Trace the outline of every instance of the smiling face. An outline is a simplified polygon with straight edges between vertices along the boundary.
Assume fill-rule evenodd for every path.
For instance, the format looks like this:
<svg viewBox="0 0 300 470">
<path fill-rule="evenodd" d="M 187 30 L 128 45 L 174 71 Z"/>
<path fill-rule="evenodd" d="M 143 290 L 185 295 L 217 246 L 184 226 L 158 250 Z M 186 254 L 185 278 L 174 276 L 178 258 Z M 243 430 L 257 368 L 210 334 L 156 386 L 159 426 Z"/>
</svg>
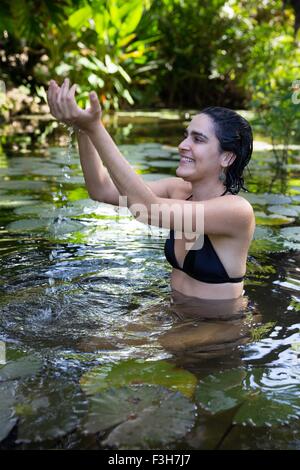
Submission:
<svg viewBox="0 0 300 470">
<path fill-rule="evenodd" d="M 221 169 L 221 163 L 224 163 L 224 153 L 220 151 L 219 142 L 215 134 L 213 121 L 207 114 L 199 114 L 193 117 L 184 134 L 185 138 L 178 146 L 180 157 L 179 165 L 176 171 L 176 175 L 187 181 L 192 182 L 198 181 L 209 178 L 218 181 L 218 177 Z"/>
</svg>

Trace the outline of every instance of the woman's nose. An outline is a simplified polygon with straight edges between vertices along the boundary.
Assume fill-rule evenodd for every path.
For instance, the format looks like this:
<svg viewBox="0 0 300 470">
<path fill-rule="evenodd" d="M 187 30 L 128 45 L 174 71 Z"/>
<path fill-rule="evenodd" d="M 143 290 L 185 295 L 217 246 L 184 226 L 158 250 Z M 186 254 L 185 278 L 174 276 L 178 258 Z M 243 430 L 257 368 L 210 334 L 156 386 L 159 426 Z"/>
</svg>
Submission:
<svg viewBox="0 0 300 470">
<path fill-rule="evenodd" d="M 178 146 L 178 149 L 181 150 L 187 149 L 189 148 L 189 144 L 187 136 L 183 141 L 182 140 Z"/>
</svg>

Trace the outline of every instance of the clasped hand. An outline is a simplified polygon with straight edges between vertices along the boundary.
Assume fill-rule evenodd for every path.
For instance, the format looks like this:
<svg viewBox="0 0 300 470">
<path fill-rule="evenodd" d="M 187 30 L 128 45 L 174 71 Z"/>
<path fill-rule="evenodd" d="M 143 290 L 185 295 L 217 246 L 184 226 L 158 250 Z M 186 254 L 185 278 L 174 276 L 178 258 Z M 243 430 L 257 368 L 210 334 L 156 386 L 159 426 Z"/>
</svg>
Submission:
<svg viewBox="0 0 300 470">
<path fill-rule="evenodd" d="M 90 107 L 85 110 L 81 109 L 77 104 L 75 99 L 76 83 L 70 88 L 70 84 L 69 79 L 65 79 L 61 87 L 59 87 L 55 81 L 51 79 L 47 95 L 49 107 L 51 113 L 57 120 L 86 132 L 93 131 L 99 124 L 102 112 L 99 101 L 95 92 L 91 92 L 89 96 L 90 100 Z"/>
</svg>

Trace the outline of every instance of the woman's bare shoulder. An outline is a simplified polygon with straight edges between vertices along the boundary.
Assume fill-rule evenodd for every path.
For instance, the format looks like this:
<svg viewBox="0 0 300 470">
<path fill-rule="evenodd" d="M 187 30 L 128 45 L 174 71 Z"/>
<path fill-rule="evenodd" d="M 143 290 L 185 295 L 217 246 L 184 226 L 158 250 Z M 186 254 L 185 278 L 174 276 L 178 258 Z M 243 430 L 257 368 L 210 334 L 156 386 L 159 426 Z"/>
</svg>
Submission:
<svg viewBox="0 0 300 470">
<path fill-rule="evenodd" d="M 180 199 L 184 200 L 192 194 L 192 187 L 191 183 L 184 181 L 182 178 L 178 177 L 171 177 L 173 178 L 169 178 L 168 187 L 169 198 L 172 199 Z"/>
</svg>

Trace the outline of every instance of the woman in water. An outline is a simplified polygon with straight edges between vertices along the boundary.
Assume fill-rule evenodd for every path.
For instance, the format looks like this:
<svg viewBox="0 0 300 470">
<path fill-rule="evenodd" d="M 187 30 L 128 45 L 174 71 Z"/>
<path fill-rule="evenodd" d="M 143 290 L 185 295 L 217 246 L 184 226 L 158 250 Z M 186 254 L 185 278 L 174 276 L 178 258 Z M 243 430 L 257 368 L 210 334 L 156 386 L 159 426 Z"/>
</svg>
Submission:
<svg viewBox="0 0 300 470">
<path fill-rule="evenodd" d="M 238 299 L 242 297 L 248 250 L 254 233 L 255 221 L 253 210 L 249 202 L 237 194 L 243 186 L 243 170 L 251 158 L 253 138 L 250 124 L 237 113 L 227 108 L 215 107 L 207 108 L 194 116 L 184 134 L 184 139 L 179 145 L 180 162 L 176 172 L 177 176 L 146 183 L 133 169 L 120 152 L 101 121 L 101 106 L 94 91 L 90 95 L 90 109 L 84 110 L 78 107 L 75 98 L 76 85 L 71 86 L 67 78 L 61 87 L 51 80 L 48 95 L 49 109 L 55 118 L 77 129 L 80 159 L 89 195 L 92 199 L 119 206 L 119 195 L 126 196 L 126 206 L 140 222 L 170 229 L 170 236 L 165 245 L 166 258 L 173 267 L 171 278 L 172 290 L 184 296 L 208 300 L 221 300 Z"/>
</svg>

